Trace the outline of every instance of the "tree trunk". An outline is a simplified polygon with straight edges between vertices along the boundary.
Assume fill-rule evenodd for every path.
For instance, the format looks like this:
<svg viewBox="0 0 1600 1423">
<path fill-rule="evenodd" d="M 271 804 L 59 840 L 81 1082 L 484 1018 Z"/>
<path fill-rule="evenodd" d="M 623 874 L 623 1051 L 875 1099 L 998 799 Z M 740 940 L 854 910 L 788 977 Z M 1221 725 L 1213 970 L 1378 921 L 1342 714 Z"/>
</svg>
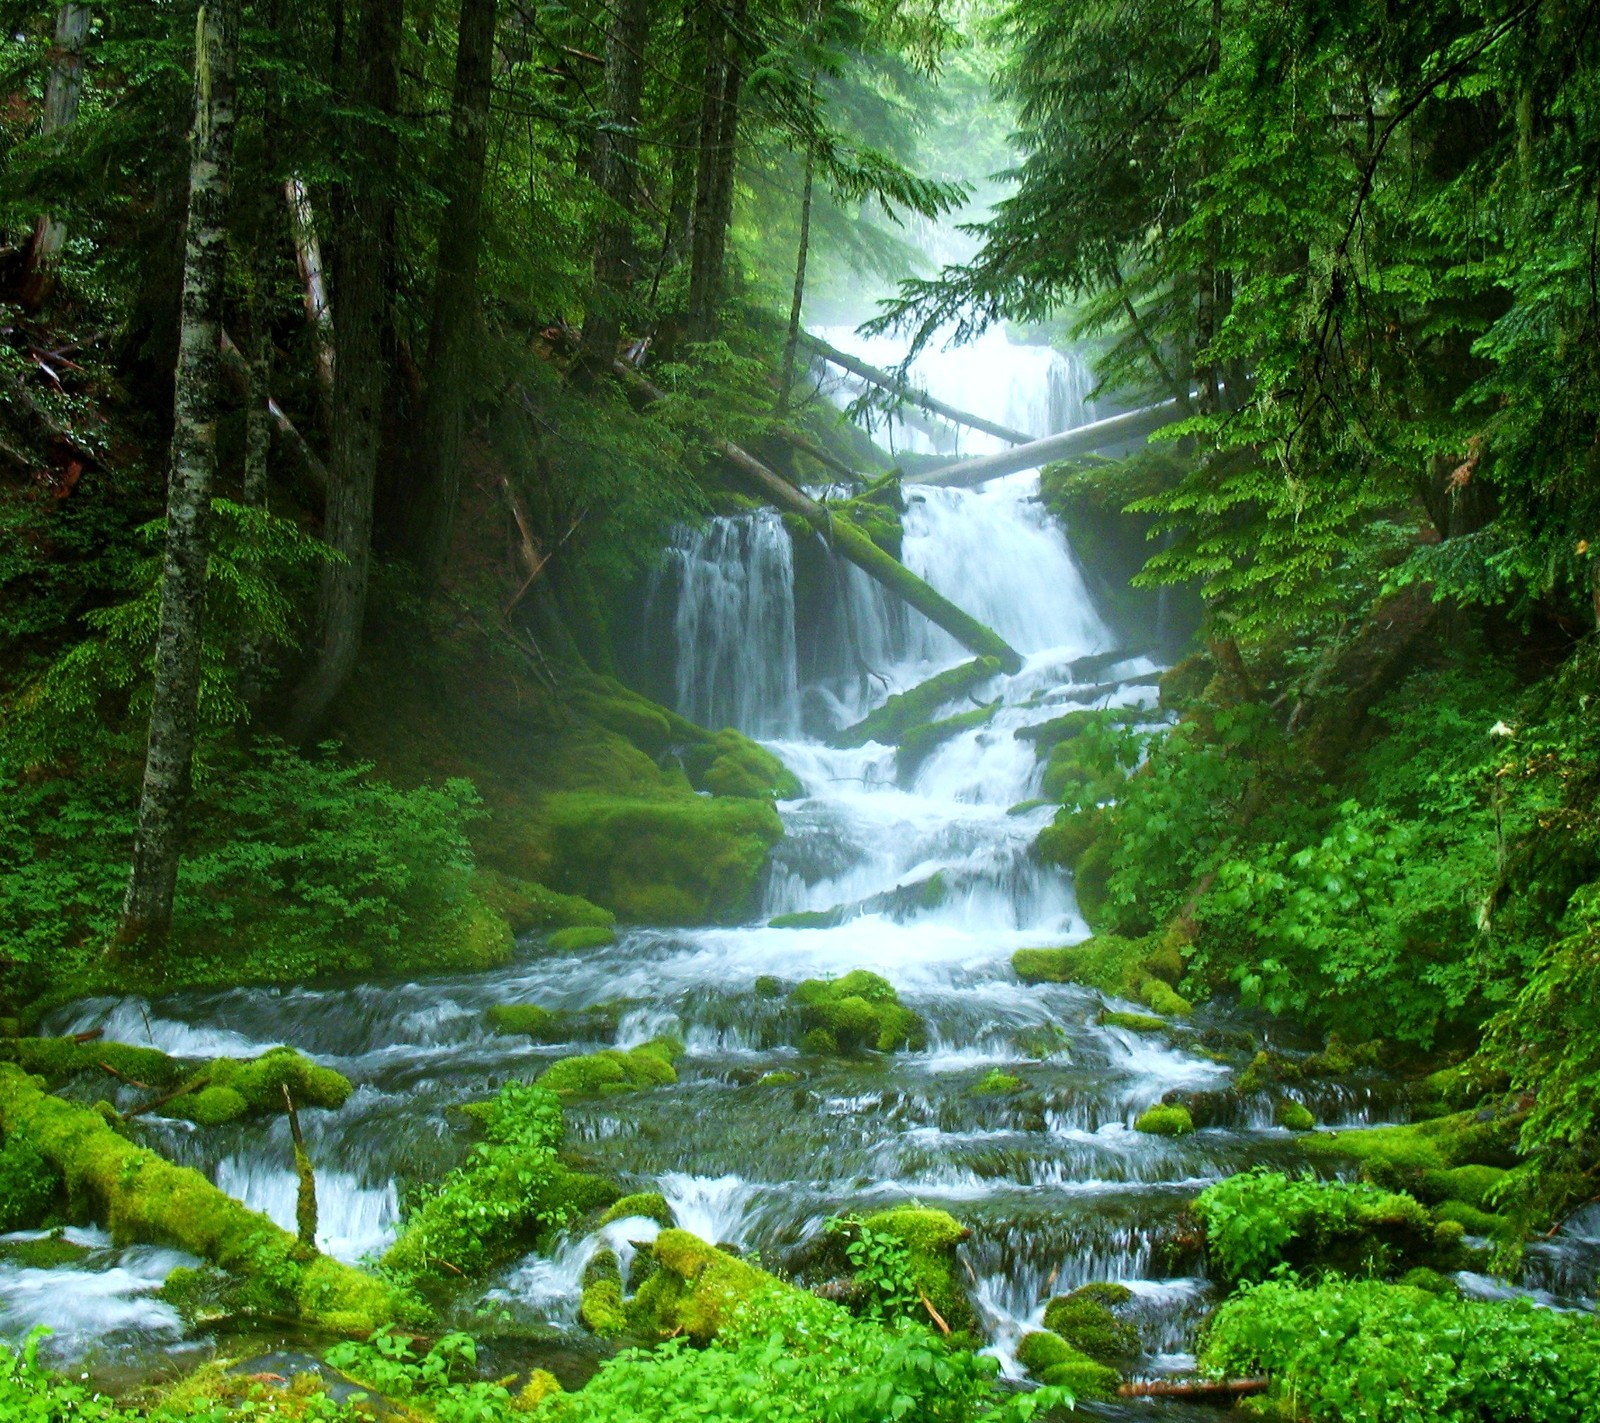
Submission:
<svg viewBox="0 0 1600 1423">
<path fill-rule="evenodd" d="M 460 494 L 469 370 L 477 318 L 477 274 L 496 21 L 496 0 L 462 0 L 453 98 L 451 143 L 442 182 L 448 199 L 440 219 L 434 304 L 427 359 L 419 470 L 407 505 L 405 545 L 426 589 L 435 586 L 448 556 Z"/>
<path fill-rule="evenodd" d="M 336 309 L 335 420 L 329 462 L 330 478 L 323 537 L 343 558 L 324 566 L 321 585 L 319 645 L 315 665 L 298 694 L 286 729 L 290 741 L 303 742 L 313 734 L 352 670 L 359 652 L 366 602 L 380 416 L 385 383 L 381 355 L 388 265 L 383 248 L 393 238 L 391 177 L 397 155 L 390 120 L 398 106 L 398 64 L 402 11 L 401 0 L 362 0 L 355 57 L 357 102 L 376 117 L 353 116 L 347 141 L 357 163 L 343 208 L 336 253 Z"/>
<path fill-rule="evenodd" d="M 249 358 L 247 366 L 245 413 L 245 445 L 241 503 L 258 508 L 266 507 L 272 420 L 269 412 L 271 364 L 270 316 L 267 295 L 271 279 L 271 246 L 268 232 L 257 232 L 247 296 Z M 257 626 L 246 629 L 239 648 L 239 689 L 241 698 L 254 714 L 263 695 L 266 645 Z"/>
<path fill-rule="evenodd" d="M 607 38 L 605 60 L 607 125 L 597 135 L 595 177 L 606 206 L 596 236 L 594 259 L 595 292 L 584 322 L 582 370 L 591 375 L 607 376 L 616 351 L 625 296 L 634 279 L 634 248 L 631 216 L 634 197 L 648 21 L 648 0 L 617 0 Z"/>
<path fill-rule="evenodd" d="M 214 473 L 221 330 L 234 130 L 233 88 L 239 25 L 238 0 L 213 0 L 197 13 L 194 107 L 179 354 L 176 362 L 174 424 L 170 455 L 164 571 L 147 754 L 130 874 L 119 937 L 124 942 L 163 939 L 170 927 L 181 843 L 183 817 L 190 791 L 200 686 L 210 503 Z"/>
<path fill-rule="evenodd" d="M 335 338 L 332 309 L 328 295 L 322 255 L 309 190 L 299 176 L 292 176 L 285 181 L 285 199 L 289 210 L 291 231 L 301 280 L 304 306 L 313 344 L 313 363 L 321 399 L 324 426 L 331 429 L 335 368 Z"/>
<path fill-rule="evenodd" d="M 41 132 L 47 137 L 68 128 L 76 119 L 83 83 L 83 52 L 89 32 L 91 15 L 89 5 L 71 0 L 60 6 L 56 16 L 51 70 L 47 84 Z M 40 216 L 24 258 L 18 297 L 25 309 L 36 310 L 48 297 L 54 285 L 54 268 L 66 238 L 66 225 L 50 214 Z"/>
<path fill-rule="evenodd" d="M 708 21 L 699 144 L 699 160 L 692 228 L 688 337 L 695 341 L 707 341 L 714 335 L 722 291 L 727 229 L 731 221 L 735 177 L 739 95 L 742 84 L 742 70 L 735 27 L 744 14 L 743 0 L 736 0 L 732 10 L 733 27 L 718 7 L 712 9 Z"/>
<path fill-rule="evenodd" d="M 796 267 L 786 343 L 784 350 L 777 407 L 778 415 L 787 414 L 791 399 L 801 327 L 801 322 L 808 258 L 815 171 L 815 154 L 808 149 L 806 156 L 800 215 L 800 227 Z"/>
</svg>

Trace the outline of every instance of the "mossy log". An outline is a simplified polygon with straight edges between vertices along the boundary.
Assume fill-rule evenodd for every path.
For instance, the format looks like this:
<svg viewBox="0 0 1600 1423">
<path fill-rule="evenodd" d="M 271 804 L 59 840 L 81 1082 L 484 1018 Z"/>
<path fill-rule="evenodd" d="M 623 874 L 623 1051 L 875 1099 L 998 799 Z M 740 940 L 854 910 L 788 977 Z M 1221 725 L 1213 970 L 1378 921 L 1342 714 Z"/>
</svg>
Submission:
<svg viewBox="0 0 1600 1423">
<path fill-rule="evenodd" d="M 1022 657 L 994 632 L 949 601 L 847 521 L 834 519 L 827 506 L 809 497 L 741 447 L 728 440 L 713 439 L 713 447 L 751 481 L 774 505 L 807 521 L 832 548 L 980 657 L 995 657 L 1009 674 L 1021 670 Z M 624 383 L 650 402 L 662 399 L 666 394 L 619 361 L 614 369 Z"/>
<path fill-rule="evenodd" d="M 215 1187 L 194 1169 L 177 1166 L 119 1135 L 97 1111 L 50 1095 L 15 1064 L 0 1063 L 0 1129 L 24 1135 L 63 1175 L 70 1198 L 91 1210 L 119 1241 L 176 1246 L 208 1260 L 242 1281 L 242 1298 L 254 1314 L 298 1317 L 332 1332 L 364 1337 L 382 1324 L 415 1318 L 416 1308 L 385 1281 L 319 1254 L 307 1261 L 294 1236 Z"/>
<path fill-rule="evenodd" d="M 1002 668 L 993 657 L 980 657 L 971 662 L 949 669 L 906 691 L 893 696 L 859 722 L 836 733 L 829 743 L 836 748 L 854 748 L 874 740 L 885 745 L 898 745 L 906 737 L 929 722 L 934 711 L 960 694 L 996 675 Z"/>
</svg>

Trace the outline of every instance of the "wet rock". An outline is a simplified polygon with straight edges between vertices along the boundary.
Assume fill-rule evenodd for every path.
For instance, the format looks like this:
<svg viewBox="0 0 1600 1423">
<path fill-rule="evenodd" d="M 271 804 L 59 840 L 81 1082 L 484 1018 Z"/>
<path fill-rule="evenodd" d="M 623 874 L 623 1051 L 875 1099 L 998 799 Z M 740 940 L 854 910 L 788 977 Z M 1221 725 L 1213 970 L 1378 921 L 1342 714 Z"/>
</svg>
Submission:
<svg viewBox="0 0 1600 1423">
<path fill-rule="evenodd" d="M 1193 1090 L 1173 1089 L 1163 1095 L 1162 1104 L 1168 1106 L 1180 1106 L 1187 1110 L 1196 1129 L 1227 1124 L 1236 1114 L 1239 1103 L 1236 1093 L 1226 1090 Z"/>
<path fill-rule="evenodd" d="M 1285 1098 L 1278 1103 L 1275 1113 L 1277 1124 L 1293 1132 L 1308 1132 L 1316 1127 L 1316 1119 L 1309 1109 L 1302 1103 L 1293 1099 Z"/>
</svg>

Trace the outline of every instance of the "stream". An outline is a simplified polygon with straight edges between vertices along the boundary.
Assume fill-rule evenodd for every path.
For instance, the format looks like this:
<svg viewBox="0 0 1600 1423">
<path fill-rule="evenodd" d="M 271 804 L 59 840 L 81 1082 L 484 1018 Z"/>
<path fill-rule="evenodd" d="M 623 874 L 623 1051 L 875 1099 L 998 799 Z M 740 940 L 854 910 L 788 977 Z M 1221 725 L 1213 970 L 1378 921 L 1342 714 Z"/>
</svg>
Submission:
<svg viewBox="0 0 1600 1423">
<path fill-rule="evenodd" d="M 732 928 L 626 928 L 611 948 L 546 958 L 532 940 L 513 966 L 492 973 L 350 987 L 261 989 L 80 1003 L 55 1015 L 48 1031 L 103 1028 L 107 1036 L 188 1056 L 247 1055 L 287 1042 L 351 1077 L 357 1089 L 342 1110 L 302 1113 L 318 1180 L 322 1247 L 349 1261 L 379 1252 L 395 1233 L 404 1181 L 437 1175 L 460 1158 L 465 1137 L 445 1109 L 600 1042 L 539 1046 L 489 1031 L 484 1010 L 500 1002 L 572 1009 L 626 999 L 617 1046 L 672 1032 L 687 1045 L 676 1086 L 569 1106 L 569 1143 L 630 1190 L 661 1190 L 684 1228 L 783 1266 L 836 1213 L 914 1201 L 947 1209 L 972 1229 L 961 1251 L 992 1353 L 1015 1376 L 1014 1345 L 1052 1296 L 1093 1280 L 1124 1281 L 1134 1292 L 1150 1376 L 1193 1368 L 1193 1328 L 1214 1300 L 1199 1254 L 1178 1228 L 1180 1208 L 1207 1183 L 1259 1162 L 1299 1168 L 1305 1159 L 1266 1097 L 1242 1102 L 1230 1121 L 1175 1140 L 1134 1132 L 1133 1119 L 1170 1089 L 1222 1086 L 1232 1073 L 1202 1052 L 1208 1034 L 1242 1031 L 1278 1042 L 1285 1030 L 1224 1004 L 1206 1005 L 1166 1036 L 1097 1025 L 1105 998 L 1082 986 L 1020 984 L 1009 964 L 1015 948 L 1070 943 L 1087 935 L 1067 877 L 1032 862 L 1028 847 L 1054 808 L 1013 810 L 1037 795 L 1043 767 L 1017 730 L 1082 705 L 1142 705 L 1157 722 L 1152 661 L 1135 653 L 1080 674 L 1073 665 L 1114 650 L 1065 539 L 1035 499 L 1036 476 L 1023 473 L 973 491 L 912 488 L 903 531 L 905 563 L 1023 652 L 1025 665 L 946 710 L 1001 700 L 989 724 L 954 736 L 899 784 L 892 748 L 829 749 L 822 736 L 968 654 L 849 566 L 801 561 L 776 514 L 720 518 L 678 537 L 640 612 L 661 686 L 646 688 L 707 726 L 734 725 L 767 743 L 803 780 L 806 796 L 780 806 L 787 833 L 772 855 L 758 921 Z M 70 1269 L 21 1269 L 0 1259 L 0 1336 L 42 1321 L 56 1329 L 49 1353 L 112 1372 L 215 1349 L 150 1294 L 181 1255 L 145 1247 L 117 1250 L 102 1232 L 74 1232 L 94 1253 Z M 929 1025 L 926 1050 L 856 1061 L 805 1057 L 787 1001 L 757 993 L 758 977 L 791 983 L 859 968 L 885 976 Z M 575 1320 L 582 1267 L 599 1240 L 577 1236 L 505 1270 L 460 1302 L 458 1324 L 489 1336 L 537 1335 L 593 1356 Z M 296 1188 L 285 1121 L 208 1128 L 157 1118 L 146 1127 L 159 1148 L 292 1229 Z M 1005 351 L 986 350 L 984 385 L 1033 388 L 1032 429 L 1085 418 L 1058 357 L 1014 347 L 1008 382 L 993 374 Z M 1404 1088 L 1376 1076 L 1304 1085 L 1304 1101 L 1327 1127 L 1405 1120 Z M 1600 1216 L 1531 1255 L 1529 1286 L 1569 1295 L 1592 1288 Z M 1096 1406 L 1105 1417 L 1216 1416 L 1173 1403 Z M 835 928 L 766 928 L 779 913 L 844 908 Z M 1025 1079 L 1025 1092 L 975 1097 L 970 1088 L 996 1065 Z M 611 1243 L 645 1238 L 653 1227 L 634 1220 Z M 793 1086 L 759 1081 L 777 1068 L 801 1074 Z M 967 404 L 953 363 L 947 398 Z"/>
</svg>

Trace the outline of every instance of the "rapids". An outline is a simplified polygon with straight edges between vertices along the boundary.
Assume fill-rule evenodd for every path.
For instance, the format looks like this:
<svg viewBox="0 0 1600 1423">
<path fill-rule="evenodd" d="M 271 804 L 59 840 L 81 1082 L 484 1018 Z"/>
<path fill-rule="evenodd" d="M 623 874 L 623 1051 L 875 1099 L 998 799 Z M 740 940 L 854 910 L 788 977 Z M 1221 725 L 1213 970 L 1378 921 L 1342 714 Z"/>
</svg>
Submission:
<svg viewBox="0 0 1600 1423">
<path fill-rule="evenodd" d="M 619 1046 L 674 1032 L 687 1044 L 677 1086 L 571 1106 L 570 1141 L 630 1190 L 660 1189 L 686 1228 L 780 1266 L 835 1213 L 913 1200 L 949 1209 L 972 1228 L 962 1253 L 993 1354 L 1015 1375 L 1014 1345 L 1052 1295 L 1093 1280 L 1124 1280 L 1134 1291 L 1151 1373 L 1192 1367 L 1193 1327 L 1213 1299 L 1198 1257 L 1174 1229 L 1181 1206 L 1206 1183 L 1260 1161 L 1299 1166 L 1302 1154 L 1263 1100 L 1230 1122 L 1175 1141 L 1134 1132 L 1132 1120 L 1170 1088 L 1219 1084 L 1230 1072 L 1193 1048 L 1206 1027 L 1265 1027 L 1224 1006 L 1205 1007 L 1173 1041 L 1096 1024 L 1102 996 L 1081 986 L 1023 986 L 1009 967 L 1016 947 L 1064 944 L 1087 935 L 1068 880 L 1028 855 L 1050 807 L 1017 810 L 1038 793 L 1042 767 L 1016 731 L 1095 698 L 1157 711 L 1147 677 L 1157 666 L 1136 652 L 1082 677 L 1073 663 L 1114 650 L 1065 539 L 1035 501 L 1035 476 L 1019 474 L 976 491 L 909 489 L 905 561 L 949 598 L 998 630 L 1026 656 L 1023 670 L 974 691 L 973 701 L 1002 703 L 988 724 L 950 739 L 900 784 L 891 748 L 829 749 L 824 734 L 966 655 L 946 635 L 894 605 L 852 566 L 801 567 L 776 515 L 725 517 L 679 535 L 642 611 L 680 712 L 761 737 L 803 780 L 806 796 L 779 807 L 788 832 L 771 857 L 760 921 L 731 929 L 627 928 L 613 947 L 557 958 L 530 951 L 504 971 L 416 983 L 239 990 L 157 1000 L 85 1001 L 55 1015 L 51 1031 L 88 1029 L 190 1055 L 249 1053 L 287 1042 L 347 1074 L 358 1087 L 343 1109 L 302 1114 L 319 1181 L 323 1248 L 351 1261 L 379 1252 L 394 1233 L 406 1182 L 440 1174 L 463 1150 L 445 1109 L 596 1042 L 540 1047 L 489 1032 L 483 1010 L 509 1001 L 572 1009 L 625 998 Z M 58 1330 L 52 1353 L 96 1366 L 182 1348 L 183 1326 L 150 1292 L 179 1257 L 88 1236 L 84 1261 L 54 1270 L 23 1270 L 0 1258 L 0 1334 L 45 1321 Z M 790 982 L 858 968 L 886 976 L 930 1025 L 927 1050 L 858 1062 L 804 1058 L 785 1001 L 756 992 L 762 975 Z M 148 1127 L 161 1149 L 292 1228 L 295 1189 L 285 1122 L 206 1128 L 157 1118 Z M 461 1303 L 457 1323 L 485 1334 L 575 1337 L 579 1277 L 600 1240 L 578 1235 L 503 1272 Z M 1037 429 L 1051 425 L 1059 358 L 995 341 L 968 359 L 966 392 L 938 392 Z M 1404 1119 L 1404 1093 L 1377 1079 L 1307 1087 L 1306 1102 L 1326 1126 Z M 969 1088 L 992 1065 L 1020 1073 L 1029 1089 L 1013 1097 L 974 1097 Z M 844 906 L 837 928 L 766 928 L 773 915 Z M 614 1248 L 652 1237 L 654 1224 L 628 1220 L 604 1232 Z M 1542 1285 L 1560 1290 L 1567 1255 L 1549 1250 Z M 1063 1046 L 1042 1059 L 1033 1040 L 1055 1024 Z M 801 1073 L 792 1087 L 759 1081 L 779 1067 Z M 1101 1411 L 1146 1418 L 1155 1404 Z"/>
</svg>

